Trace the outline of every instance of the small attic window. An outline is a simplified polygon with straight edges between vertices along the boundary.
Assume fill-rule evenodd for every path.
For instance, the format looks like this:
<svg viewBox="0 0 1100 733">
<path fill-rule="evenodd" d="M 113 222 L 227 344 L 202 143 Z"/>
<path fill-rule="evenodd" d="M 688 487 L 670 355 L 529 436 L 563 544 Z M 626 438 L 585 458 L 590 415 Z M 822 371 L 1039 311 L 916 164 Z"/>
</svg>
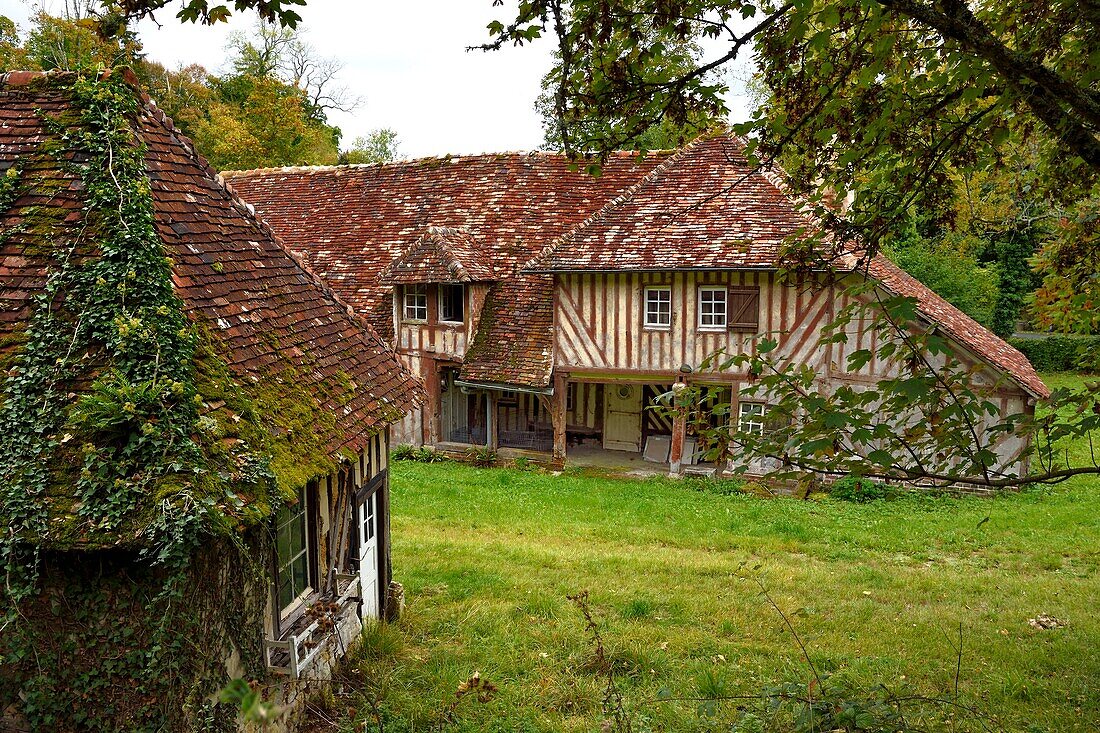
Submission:
<svg viewBox="0 0 1100 733">
<path fill-rule="evenodd" d="M 421 322 L 426 322 L 428 317 L 428 304 L 427 287 L 423 285 L 405 285 L 403 289 L 403 303 L 402 316 L 404 321 Z"/>
<path fill-rule="evenodd" d="M 465 303 L 464 286 L 460 284 L 444 284 L 439 286 L 439 312 L 441 321 L 451 323 L 464 323 L 464 307 Z"/>
</svg>

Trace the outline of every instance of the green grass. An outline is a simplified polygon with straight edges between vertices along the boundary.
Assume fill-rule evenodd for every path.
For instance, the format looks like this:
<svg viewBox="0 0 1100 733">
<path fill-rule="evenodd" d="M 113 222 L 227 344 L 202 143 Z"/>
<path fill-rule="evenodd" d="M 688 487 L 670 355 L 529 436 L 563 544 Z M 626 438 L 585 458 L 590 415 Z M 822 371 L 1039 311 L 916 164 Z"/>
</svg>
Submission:
<svg viewBox="0 0 1100 733">
<path fill-rule="evenodd" d="M 453 711 L 453 729 L 467 731 L 599 731 L 603 688 L 581 615 L 565 596 L 587 589 L 637 730 L 720 730 L 735 710 L 721 707 L 717 720 L 698 717 L 695 703 L 654 702 L 663 687 L 682 697 L 718 690 L 751 695 L 773 683 L 809 677 L 797 645 L 750 576 L 759 578 L 790 617 L 816 665 L 861 685 L 888 684 L 931 695 L 950 695 L 954 685 L 956 640 L 962 627 L 961 699 L 993 716 L 1008 731 L 1094 731 L 1100 728 L 1100 616 L 1095 612 L 1100 595 L 1100 479 L 1082 478 L 1056 487 L 984 499 L 913 496 L 861 505 L 829 500 L 761 499 L 706 490 L 706 484 L 691 481 L 629 480 L 402 462 L 392 465 L 394 568 L 409 601 L 400 625 L 371 630 L 353 662 L 354 671 L 337 705 L 350 721 L 383 718 L 386 731 L 423 730 L 436 724 L 459 684 L 476 671 L 500 689 L 486 704 L 464 698 Z M 1026 623 L 1042 612 L 1068 621 L 1067 627 L 1039 632 Z M 973 720 L 959 720 L 957 731 L 985 729 Z M 930 729 L 952 730 L 949 724 L 932 722 Z"/>
</svg>

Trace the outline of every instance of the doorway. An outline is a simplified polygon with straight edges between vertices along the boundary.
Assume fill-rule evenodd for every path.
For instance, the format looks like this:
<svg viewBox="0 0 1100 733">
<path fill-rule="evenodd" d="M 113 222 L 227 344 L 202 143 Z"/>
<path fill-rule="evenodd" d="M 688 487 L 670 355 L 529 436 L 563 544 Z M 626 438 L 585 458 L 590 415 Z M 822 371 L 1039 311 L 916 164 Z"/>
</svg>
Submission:
<svg viewBox="0 0 1100 733">
<path fill-rule="evenodd" d="M 366 497 L 363 503 L 359 505 L 357 515 L 359 547 L 359 569 L 363 619 L 379 619 L 379 563 L 378 540 L 378 504 L 380 493 L 376 491 Z"/>
<path fill-rule="evenodd" d="M 642 385 L 626 384 L 608 384 L 605 389 L 605 401 L 604 440 L 603 445 L 604 449 L 640 452 L 642 435 L 642 408 L 643 390 Z"/>
</svg>

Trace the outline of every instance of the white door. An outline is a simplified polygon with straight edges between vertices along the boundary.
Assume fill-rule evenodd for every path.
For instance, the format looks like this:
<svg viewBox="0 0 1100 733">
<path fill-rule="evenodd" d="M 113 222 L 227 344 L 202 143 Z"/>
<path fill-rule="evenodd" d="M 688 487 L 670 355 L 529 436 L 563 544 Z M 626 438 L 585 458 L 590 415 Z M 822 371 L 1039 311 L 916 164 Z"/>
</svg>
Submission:
<svg viewBox="0 0 1100 733">
<path fill-rule="evenodd" d="M 641 448 L 641 433 L 642 385 L 620 384 L 610 384 L 605 386 L 605 402 L 604 447 L 608 449 L 639 452 Z"/>
<path fill-rule="evenodd" d="M 363 619 L 379 617 L 379 576 L 377 503 L 380 495 L 375 491 L 358 507 L 359 557 L 359 569 L 361 585 L 362 611 Z"/>
</svg>

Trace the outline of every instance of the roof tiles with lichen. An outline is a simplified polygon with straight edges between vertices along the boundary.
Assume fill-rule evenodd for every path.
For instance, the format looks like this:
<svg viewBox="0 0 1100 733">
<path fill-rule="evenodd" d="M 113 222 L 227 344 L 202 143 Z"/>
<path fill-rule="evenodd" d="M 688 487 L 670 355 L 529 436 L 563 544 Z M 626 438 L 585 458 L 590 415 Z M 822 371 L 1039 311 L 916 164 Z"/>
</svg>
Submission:
<svg viewBox="0 0 1100 733">
<path fill-rule="evenodd" d="M 156 228 L 172 266 L 173 283 L 189 319 L 203 325 L 223 342 L 222 356 L 235 379 L 256 385 L 291 367 L 315 402 L 310 408 L 334 417 L 321 441 L 333 460 L 341 453 L 358 452 L 370 438 L 422 399 L 421 389 L 384 340 L 334 294 L 333 290 L 300 259 L 290 253 L 252 209 L 232 192 L 165 115 L 134 86 L 134 95 L 139 95 L 138 118 L 131 121 L 136 139 L 146 146 L 146 170 L 152 194 Z M 65 84 L 66 75 L 13 72 L 0 76 L 0 172 L 19 164 L 24 181 L 0 218 L 0 353 L 17 354 L 18 335 L 27 323 L 36 295 L 42 291 L 50 262 L 51 242 L 24 225 L 32 217 L 49 219 L 49 226 L 72 228 L 86 221 L 81 180 L 68 164 L 74 156 L 45 124 L 45 118 L 67 114 L 72 103 Z"/>
</svg>

